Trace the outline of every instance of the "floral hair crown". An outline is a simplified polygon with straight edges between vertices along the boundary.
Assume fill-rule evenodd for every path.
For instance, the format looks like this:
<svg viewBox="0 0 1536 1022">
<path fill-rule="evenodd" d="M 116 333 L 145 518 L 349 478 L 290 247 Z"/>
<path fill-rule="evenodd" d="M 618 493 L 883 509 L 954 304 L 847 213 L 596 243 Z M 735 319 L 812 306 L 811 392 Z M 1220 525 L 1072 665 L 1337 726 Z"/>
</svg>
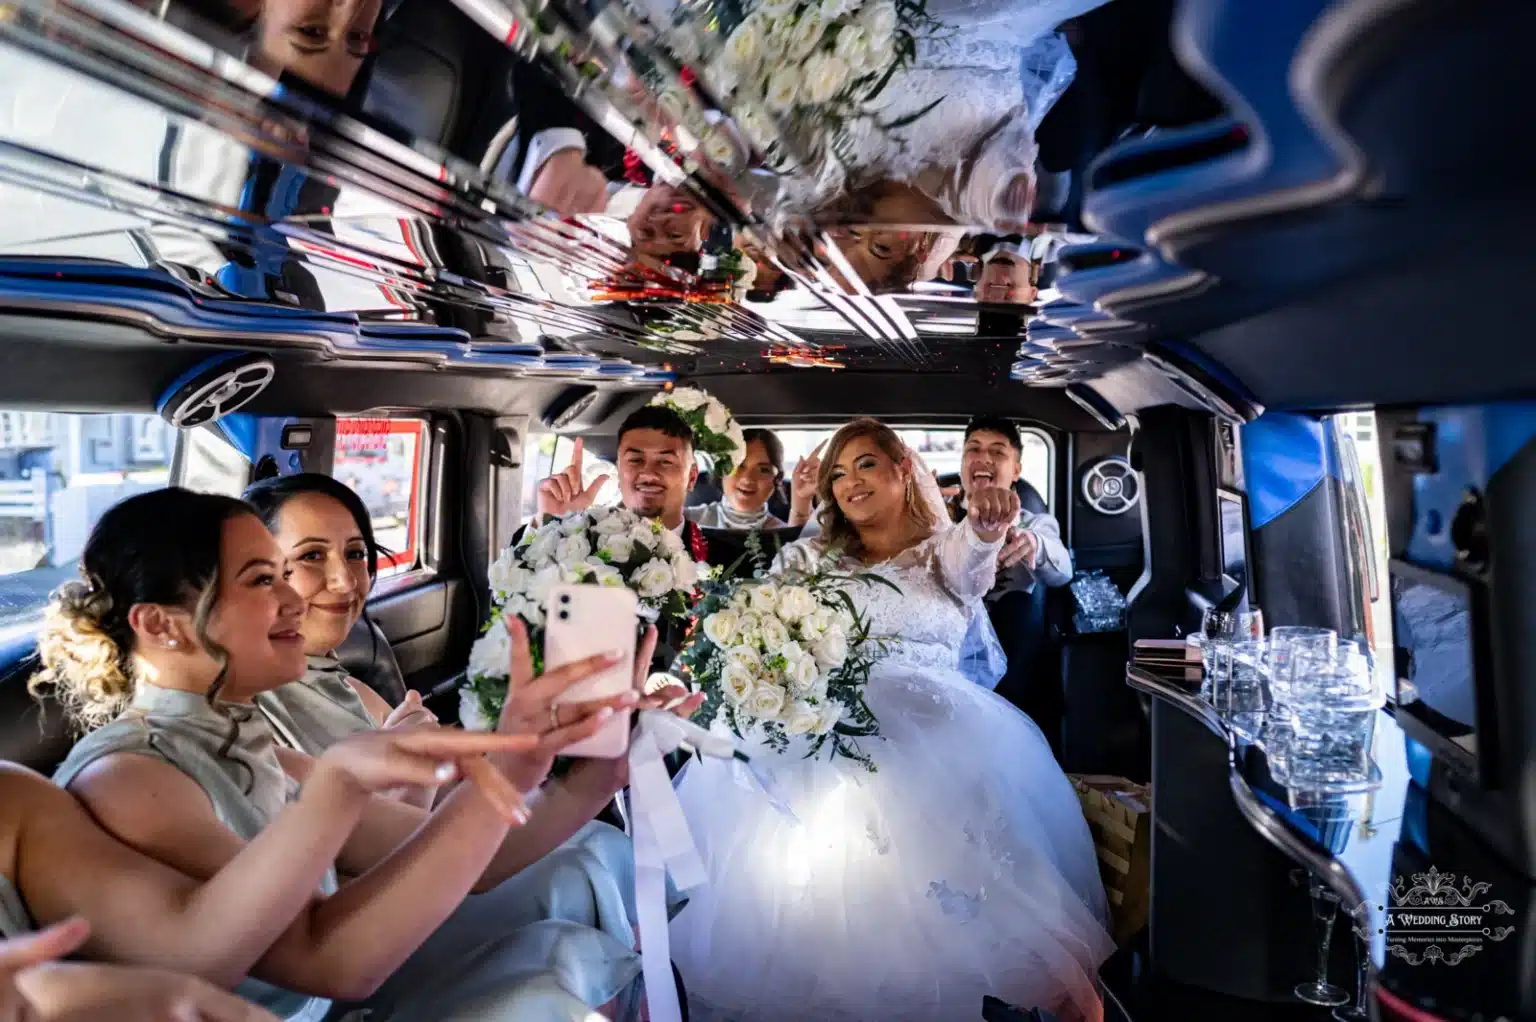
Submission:
<svg viewBox="0 0 1536 1022">
<path fill-rule="evenodd" d="M 745 442 L 742 430 L 730 412 L 718 399 L 697 388 L 681 387 L 660 394 L 649 403 L 671 409 L 686 422 L 692 433 L 694 450 L 709 459 L 715 478 L 723 478 L 742 462 L 745 452 Z"/>
</svg>

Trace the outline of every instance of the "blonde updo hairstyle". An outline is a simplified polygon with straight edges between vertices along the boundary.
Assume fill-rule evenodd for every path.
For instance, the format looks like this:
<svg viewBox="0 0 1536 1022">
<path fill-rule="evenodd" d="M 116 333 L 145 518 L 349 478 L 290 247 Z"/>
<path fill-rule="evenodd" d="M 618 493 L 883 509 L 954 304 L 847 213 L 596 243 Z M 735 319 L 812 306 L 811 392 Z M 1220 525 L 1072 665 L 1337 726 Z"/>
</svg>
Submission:
<svg viewBox="0 0 1536 1022">
<path fill-rule="evenodd" d="M 880 450 L 898 464 L 909 458 L 908 449 L 898 435 L 889 427 L 873 418 L 860 418 L 847 423 L 834 434 L 821 461 L 818 477 L 817 492 L 821 507 L 818 517 L 825 545 L 853 556 L 860 556 L 863 548 L 857 529 L 838 505 L 833 494 L 833 473 L 844 449 L 855 439 L 868 438 Z M 923 533 L 931 533 L 940 524 L 932 509 L 922 496 L 909 470 L 905 495 L 905 514 Z"/>
<path fill-rule="evenodd" d="M 28 683 L 34 698 L 50 694 L 61 704 L 73 726 L 82 734 L 108 723 L 124 710 L 133 697 L 136 672 L 134 654 L 136 639 L 128 614 L 137 603 L 191 608 L 198 642 L 220 665 L 220 672 L 207 697 L 213 703 L 227 673 L 227 652 L 208 636 L 207 627 L 216 599 L 224 523 L 237 515 L 254 513 L 249 505 L 229 497 L 169 487 L 133 496 L 111 507 L 91 531 L 81 558 L 81 579 L 63 584 L 52 595 L 37 642 L 41 666 Z"/>
</svg>

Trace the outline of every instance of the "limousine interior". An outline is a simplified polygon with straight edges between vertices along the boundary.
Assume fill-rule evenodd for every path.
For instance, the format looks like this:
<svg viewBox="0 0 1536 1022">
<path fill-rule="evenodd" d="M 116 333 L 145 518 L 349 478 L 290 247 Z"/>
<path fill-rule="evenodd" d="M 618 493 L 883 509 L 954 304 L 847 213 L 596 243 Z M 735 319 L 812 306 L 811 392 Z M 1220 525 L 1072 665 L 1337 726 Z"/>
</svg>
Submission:
<svg viewBox="0 0 1536 1022">
<path fill-rule="evenodd" d="M 1314 978 L 1344 989 L 1358 1019 L 1536 1018 L 1533 660 L 1536 554 L 1527 522 L 1536 501 L 1536 360 L 1524 342 L 1536 177 L 1522 129 L 1536 112 L 1525 64 L 1536 8 L 1519 2 L 1111 0 L 1061 26 L 1076 74 L 1036 127 L 1035 208 L 1022 226 L 892 220 L 870 205 L 776 215 L 800 167 L 770 154 L 822 152 L 792 132 L 721 171 L 670 105 L 679 71 L 630 5 L 498 0 L 388 0 L 338 65 L 284 64 L 252 43 L 243 5 L 183 0 L 22 0 L 0 8 L 0 757 L 49 772 L 71 740 L 57 712 L 26 693 L 46 593 L 74 573 L 88 528 L 115 499 L 167 483 L 237 495 L 254 477 L 325 472 L 357 488 L 390 555 L 343 661 L 391 703 L 413 688 L 451 721 L 469 649 L 488 612 L 487 565 L 534 512 L 537 481 L 565 464 L 578 437 L 600 472 L 623 418 L 667 387 L 705 387 L 745 425 L 777 430 L 791 463 L 859 414 L 887 421 L 942 475 L 958 472 L 962 430 L 972 415 L 1002 416 L 1022 429 L 1024 506 L 1054 516 L 1074 560 L 1074 584 L 1040 592 L 999 627 L 1023 660 L 1001 692 L 1037 717 L 1065 771 L 1147 784 L 1145 918 L 1099 975 L 1108 1018 L 1325 1018 L 1333 1010 L 1295 992 Z M 1361 785 L 1288 787 L 1267 743 L 1202 697 L 1199 669 L 1158 667 L 1155 641 L 1197 636 L 1210 609 L 1262 611 L 1266 624 L 1326 626 L 1368 651 L 1385 693 Z M 608 145 L 678 195 L 658 217 L 551 210 L 522 180 L 547 102 L 569 104 L 595 161 Z M 1427 937 L 1397 917 L 1405 905 L 1459 906 L 1419 882 L 1432 871 L 1480 884 L 1513 913 L 1511 935 Z M 1308 874 L 1346 913 L 1320 964 Z M 1110 622 L 1083 612 L 1078 583 L 1103 576 L 1124 606 Z M 702 86 L 688 94 L 711 125 L 734 110 Z M 889 248 L 953 255 L 887 272 Z M 1028 280 L 988 290 L 1001 251 Z M 1446 601 L 1430 622 L 1412 615 L 1421 592 Z M 989 1001 L 986 1018 L 1024 1017 Z"/>
</svg>

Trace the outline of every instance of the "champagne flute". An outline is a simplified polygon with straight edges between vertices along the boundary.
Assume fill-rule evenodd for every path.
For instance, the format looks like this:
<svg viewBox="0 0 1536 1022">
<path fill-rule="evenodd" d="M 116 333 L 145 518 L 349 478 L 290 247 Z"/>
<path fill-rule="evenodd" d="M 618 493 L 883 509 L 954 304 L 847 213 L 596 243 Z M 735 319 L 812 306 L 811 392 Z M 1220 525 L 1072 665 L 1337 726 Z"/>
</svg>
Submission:
<svg viewBox="0 0 1536 1022">
<path fill-rule="evenodd" d="M 1339 1022 L 1372 1022 L 1368 1003 L 1371 960 L 1370 955 L 1370 923 L 1368 906 L 1362 901 L 1351 914 L 1353 919 L 1352 932 L 1355 941 L 1357 974 L 1357 994 L 1355 1004 L 1337 1008 L 1332 1012 L 1332 1017 Z"/>
<path fill-rule="evenodd" d="M 1302 869 L 1292 873 L 1293 882 L 1300 882 L 1299 874 L 1303 874 L 1309 885 L 1313 920 L 1317 928 L 1318 951 L 1316 980 L 1298 984 L 1294 990 L 1295 995 L 1306 1003 L 1329 1007 L 1347 1004 L 1351 999 L 1345 990 L 1327 981 L 1330 948 L 1335 919 L 1340 901 L 1340 896 Z"/>
</svg>

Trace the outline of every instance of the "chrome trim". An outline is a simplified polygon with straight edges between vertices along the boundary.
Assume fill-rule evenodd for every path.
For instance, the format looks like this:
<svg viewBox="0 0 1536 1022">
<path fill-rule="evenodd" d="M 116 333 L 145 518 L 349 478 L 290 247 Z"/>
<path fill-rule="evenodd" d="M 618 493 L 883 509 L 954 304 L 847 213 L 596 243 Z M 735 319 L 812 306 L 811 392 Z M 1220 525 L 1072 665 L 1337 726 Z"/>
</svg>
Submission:
<svg viewBox="0 0 1536 1022">
<path fill-rule="evenodd" d="M 1232 738 L 1231 733 L 1214 708 L 1197 694 L 1188 691 L 1170 683 L 1147 670 L 1134 664 L 1127 664 L 1126 684 L 1135 690 L 1166 699 L 1207 727 L 1211 731 L 1231 744 Z"/>
<path fill-rule="evenodd" d="M 1229 773 L 1230 786 L 1238 810 L 1260 835 L 1290 859 L 1296 861 L 1337 893 L 1347 912 L 1352 913 L 1368 901 L 1368 896 L 1361 890 L 1348 870 L 1335 858 L 1317 850 L 1297 834 L 1267 806 L 1259 799 L 1233 761 Z"/>
<path fill-rule="evenodd" d="M 1067 397 L 1075 403 L 1100 425 L 1109 431 L 1114 432 L 1123 427 L 1123 422 L 1118 426 L 1101 413 L 1091 402 L 1075 392 L 1074 387 L 1070 386 L 1063 391 Z"/>
<path fill-rule="evenodd" d="M 1338 171 L 1323 180 L 1246 198 L 1228 200 L 1169 215 L 1148 227 L 1145 240 L 1153 246 L 1169 245 L 1180 236 L 1219 225 L 1318 206 L 1341 199 L 1366 186 L 1368 165 L 1359 147 L 1323 113 L 1318 104 L 1319 80 L 1335 57 L 1391 10 L 1405 6 L 1414 0 L 1362 0 L 1356 3 L 1336 4 L 1321 14 L 1303 35 L 1290 67 L 1289 85 L 1300 112 L 1341 165 Z M 1204 75 L 1221 81 L 1228 99 L 1236 93 L 1209 63 L 1199 58 L 1176 25 L 1175 49 L 1188 63 L 1192 57 Z M 1254 137 L 1267 157 L 1273 150 L 1261 129 Z"/>
<path fill-rule="evenodd" d="M 1216 283 L 1215 279 L 1203 271 L 1193 270 L 1161 282 L 1132 286 L 1108 292 L 1096 300 L 1095 306 L 1117 315 L 1114 310 L 1123 305 L 1136 305 L 1184 298 L 1207 291 Z"/>
<path fill-rule="evenodd" d="M 1147 351 L 1143 356 L 1171 382 L 1217 417 L 1240 426 L 1247 421 L 1228 401 L 1213 390 L 1164 358 Z"/>
<path fill-rule="evenodd" d="M 1208 728 L 1228 744 L 1229 785 L 1238 810 L 1260 835 L 1283 854 L 1297 862 L 1323 881 L 1338 894 L 1347 911 L 1352 913 L 1370 899 L 1340 861 L 1318 849 L 1299 835 L 1257 796 L 1237 765 L 1239 741 L 1212 707 L 1197 695 L 1170 684 L 1143 668 L 1128 663 L 1126 674 L 1127 685 L 1134 690 L 1163 698 Z"/>
<path fill-rule="evenodd" d="M 1137 470 L 1136 474 L 1140 488 L 1138 503 L 1143 557 L 1143 569 L 1126 595 L 1126 603 L 1129 608 L 1150 583 L 1152 576 L 1152 565 L 1153 561 L 1150 535 L 1147 482 L 1144 473 Z M 1127 423 L 1131 436 L 1127 446 L 1127 461 L 1130 462 L 1130 448 L 1139 429 L 1139 421 L 1135 415 L 1127 415 Z"/>
</svg>

